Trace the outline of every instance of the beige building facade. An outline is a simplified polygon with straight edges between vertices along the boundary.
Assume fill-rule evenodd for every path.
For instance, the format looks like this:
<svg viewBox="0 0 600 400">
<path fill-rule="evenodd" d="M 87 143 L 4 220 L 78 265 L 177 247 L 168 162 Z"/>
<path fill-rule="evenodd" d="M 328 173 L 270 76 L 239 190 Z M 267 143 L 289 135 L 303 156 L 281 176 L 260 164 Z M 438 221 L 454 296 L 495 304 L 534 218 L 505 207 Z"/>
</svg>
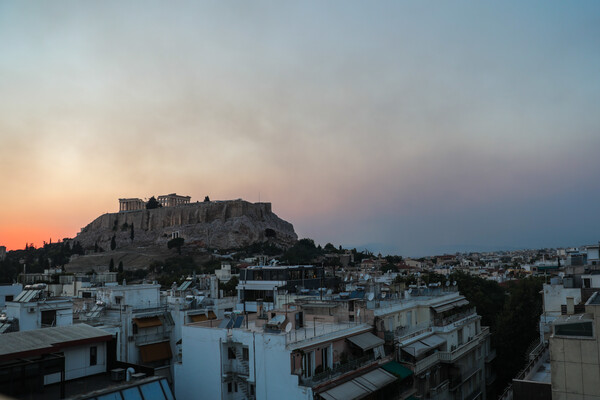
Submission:
<svg viewBox="0 0 600 400">
<path fill-rule="evenodd" d="M 552 400 L 600 400 L 600 347 L 598 339 L 598 332 L 600 332 L 600 295 L 596 291 L 585 304 L 585 314 L 564 315 L 554 321 L 553 328 L 553 333 L 550 339 L 551 380 L 552 386 Z"/>
</svg>

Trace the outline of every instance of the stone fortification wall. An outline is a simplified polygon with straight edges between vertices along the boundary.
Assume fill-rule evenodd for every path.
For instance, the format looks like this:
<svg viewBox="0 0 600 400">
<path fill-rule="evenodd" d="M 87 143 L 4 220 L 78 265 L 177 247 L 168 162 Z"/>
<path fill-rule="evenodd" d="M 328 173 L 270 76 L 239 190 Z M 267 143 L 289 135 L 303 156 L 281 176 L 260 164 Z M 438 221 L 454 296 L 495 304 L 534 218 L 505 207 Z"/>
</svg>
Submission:
<svg viewBox="0 0 600 400">
<path fill-rule="evenodd" d="M 289 247 L 297 238 L 292 225 L 278 217 L 272 212 L 270 203 L 251 203 L 241 200 L 201 202 L 178 206 L 104 214 L 82 229 L 76 238 L 84 247 L 90 248 L 97 244 L 106 250 L 110 249 L 111 238 L 115 236 L 118 247 L 130 246 L 157 245 L 164 244 L 175 235 L 183 237 L 187 243 L 195 242 L 200 246 L 220 249 L 241 247 L 257 242 L 269 240 L 282 247 Z M 131 226 L 133 226 L 134 237 L 131 241 Z"/>
</svg>

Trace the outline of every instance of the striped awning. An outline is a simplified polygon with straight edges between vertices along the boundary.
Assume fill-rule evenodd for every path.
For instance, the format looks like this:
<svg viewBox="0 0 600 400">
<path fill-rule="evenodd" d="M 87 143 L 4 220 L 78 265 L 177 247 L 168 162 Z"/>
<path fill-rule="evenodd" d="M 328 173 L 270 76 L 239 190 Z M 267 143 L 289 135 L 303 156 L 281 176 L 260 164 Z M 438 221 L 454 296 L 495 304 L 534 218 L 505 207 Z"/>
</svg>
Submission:
<svg viewBox="0 0 600 400">
<path fill-rule="evenodd" d="M 146 328 L 158 326 L 162 326 L 162 322 L 157 315 L 152 317 L 137 318 L 133 318 L 133 320 L 139 328 Z"/>
<path fill-rule="evenodd" d="M 155 343 L 142 346 L 139 346 L 140 354 L 142 362 L 146 363 L 168 359 L 172 358 L 172 354 L 169 341 L 165 341 L 163 342 Z"/>
</svg>

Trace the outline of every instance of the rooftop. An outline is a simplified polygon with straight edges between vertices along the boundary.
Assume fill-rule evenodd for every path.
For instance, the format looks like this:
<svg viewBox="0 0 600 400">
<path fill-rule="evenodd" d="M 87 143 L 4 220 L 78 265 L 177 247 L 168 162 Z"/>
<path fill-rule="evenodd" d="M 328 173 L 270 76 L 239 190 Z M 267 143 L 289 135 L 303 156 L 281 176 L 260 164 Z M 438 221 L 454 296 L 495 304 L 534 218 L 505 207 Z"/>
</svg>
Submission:
<svg viewBox="0 0 600 400">
<path fill-rule="evenodd" d="M 74 346 L 90 342 L 97 342 L 110 340 L 113 336 L 100 329 L 84 324 L 77 324 L 69 326 L 46 328 L 28 331 L 7 333 L 2 335 L 2 339 L 0 342 L 0 360 L 5 360 L 26 357 L 33 355 L 45 354 L 58 351 L 62 348 Z"/>
</svg>

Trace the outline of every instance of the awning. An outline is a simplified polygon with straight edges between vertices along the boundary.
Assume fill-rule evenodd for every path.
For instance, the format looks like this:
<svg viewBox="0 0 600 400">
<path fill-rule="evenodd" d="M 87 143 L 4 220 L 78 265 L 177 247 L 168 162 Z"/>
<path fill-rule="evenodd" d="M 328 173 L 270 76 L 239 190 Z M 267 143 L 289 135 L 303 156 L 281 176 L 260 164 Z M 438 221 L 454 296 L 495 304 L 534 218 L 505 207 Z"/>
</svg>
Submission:
<svg viewBox="0 0 600 400">
<path fill-rule="evenodd" d="M 449 310 L 469 304 L 468 300 L 467 300 L 463 297 L 460 298 L 454 301 L 448 303 L 444 303 L 430 307 L 437 313 L 442 313 Z"/>
<path fill-rule="evenodd" d="M 189 316 L 192 322 L 200 322 L 208 320 L 208 317 L 204 314 L 198 314 L 194 315 L 191 315 Z"/>
<path fill-rule="evenodd" d="M 156 316 L 152 317 L 138 318 L 133 318 L 133 320 L 139 328 L 146 328 L 158 326 L 162 326 L 162 321 Z"/>
<path fill-rule="evenodd" d="M 217 317 L 213 311 L 209 310 L 208 313 L 208 319 L 210 320 L 217 319 Z"/>
<path fill-rule="evenodd" d="M 361 399 L 382 388 L 395 381 L 396 381 L 396 377 L 382 369 L 378 368 L 359 377 L 328 390 L 319 394 L 324 400 L 356 400 Z"/>
<path fill-rule="evenodd" d="M 420 340 L 423 343 L 433 348 L 437 347 L 447 342 L 446 341 L 446 340 L 441 337 L 437 335 L 433 335 L 431 336 L 430 336 Z"/>
<path fill-rule="evenodd" d="M 372 334 L 372 333 L 367 332 L 362 334 L 346 338 L 349 341 L 359 347 L 364 351 L 371 349 L 384 344 L 385 342 L 384 340 Z"/>
<path fill-rule="evenodd" d="M 383 369 L 391 373 L 396 376 L 401 380 L 402 380 L 412 375 L 413 375 L 413 371 L 405 367 L 401 364 L 395 361 L 392 361 L 382 366 Z"/>
<path fill-rule="evenodd" d="M 414 357 L 418 357 L 422 354 L 426 352 L 431 349 L 431 347 L 419 341 L 410 344 L 403 347 L 401 349 Z"/>
<path fill-rule="evenodd" d="M 139 346 L 140 354 L 143 363 L 147 363 L 161 360 L 170 359 L 172 356 L 169 340 L 164 342 L 154 343 L 149 345 Z"/>
</svg>

